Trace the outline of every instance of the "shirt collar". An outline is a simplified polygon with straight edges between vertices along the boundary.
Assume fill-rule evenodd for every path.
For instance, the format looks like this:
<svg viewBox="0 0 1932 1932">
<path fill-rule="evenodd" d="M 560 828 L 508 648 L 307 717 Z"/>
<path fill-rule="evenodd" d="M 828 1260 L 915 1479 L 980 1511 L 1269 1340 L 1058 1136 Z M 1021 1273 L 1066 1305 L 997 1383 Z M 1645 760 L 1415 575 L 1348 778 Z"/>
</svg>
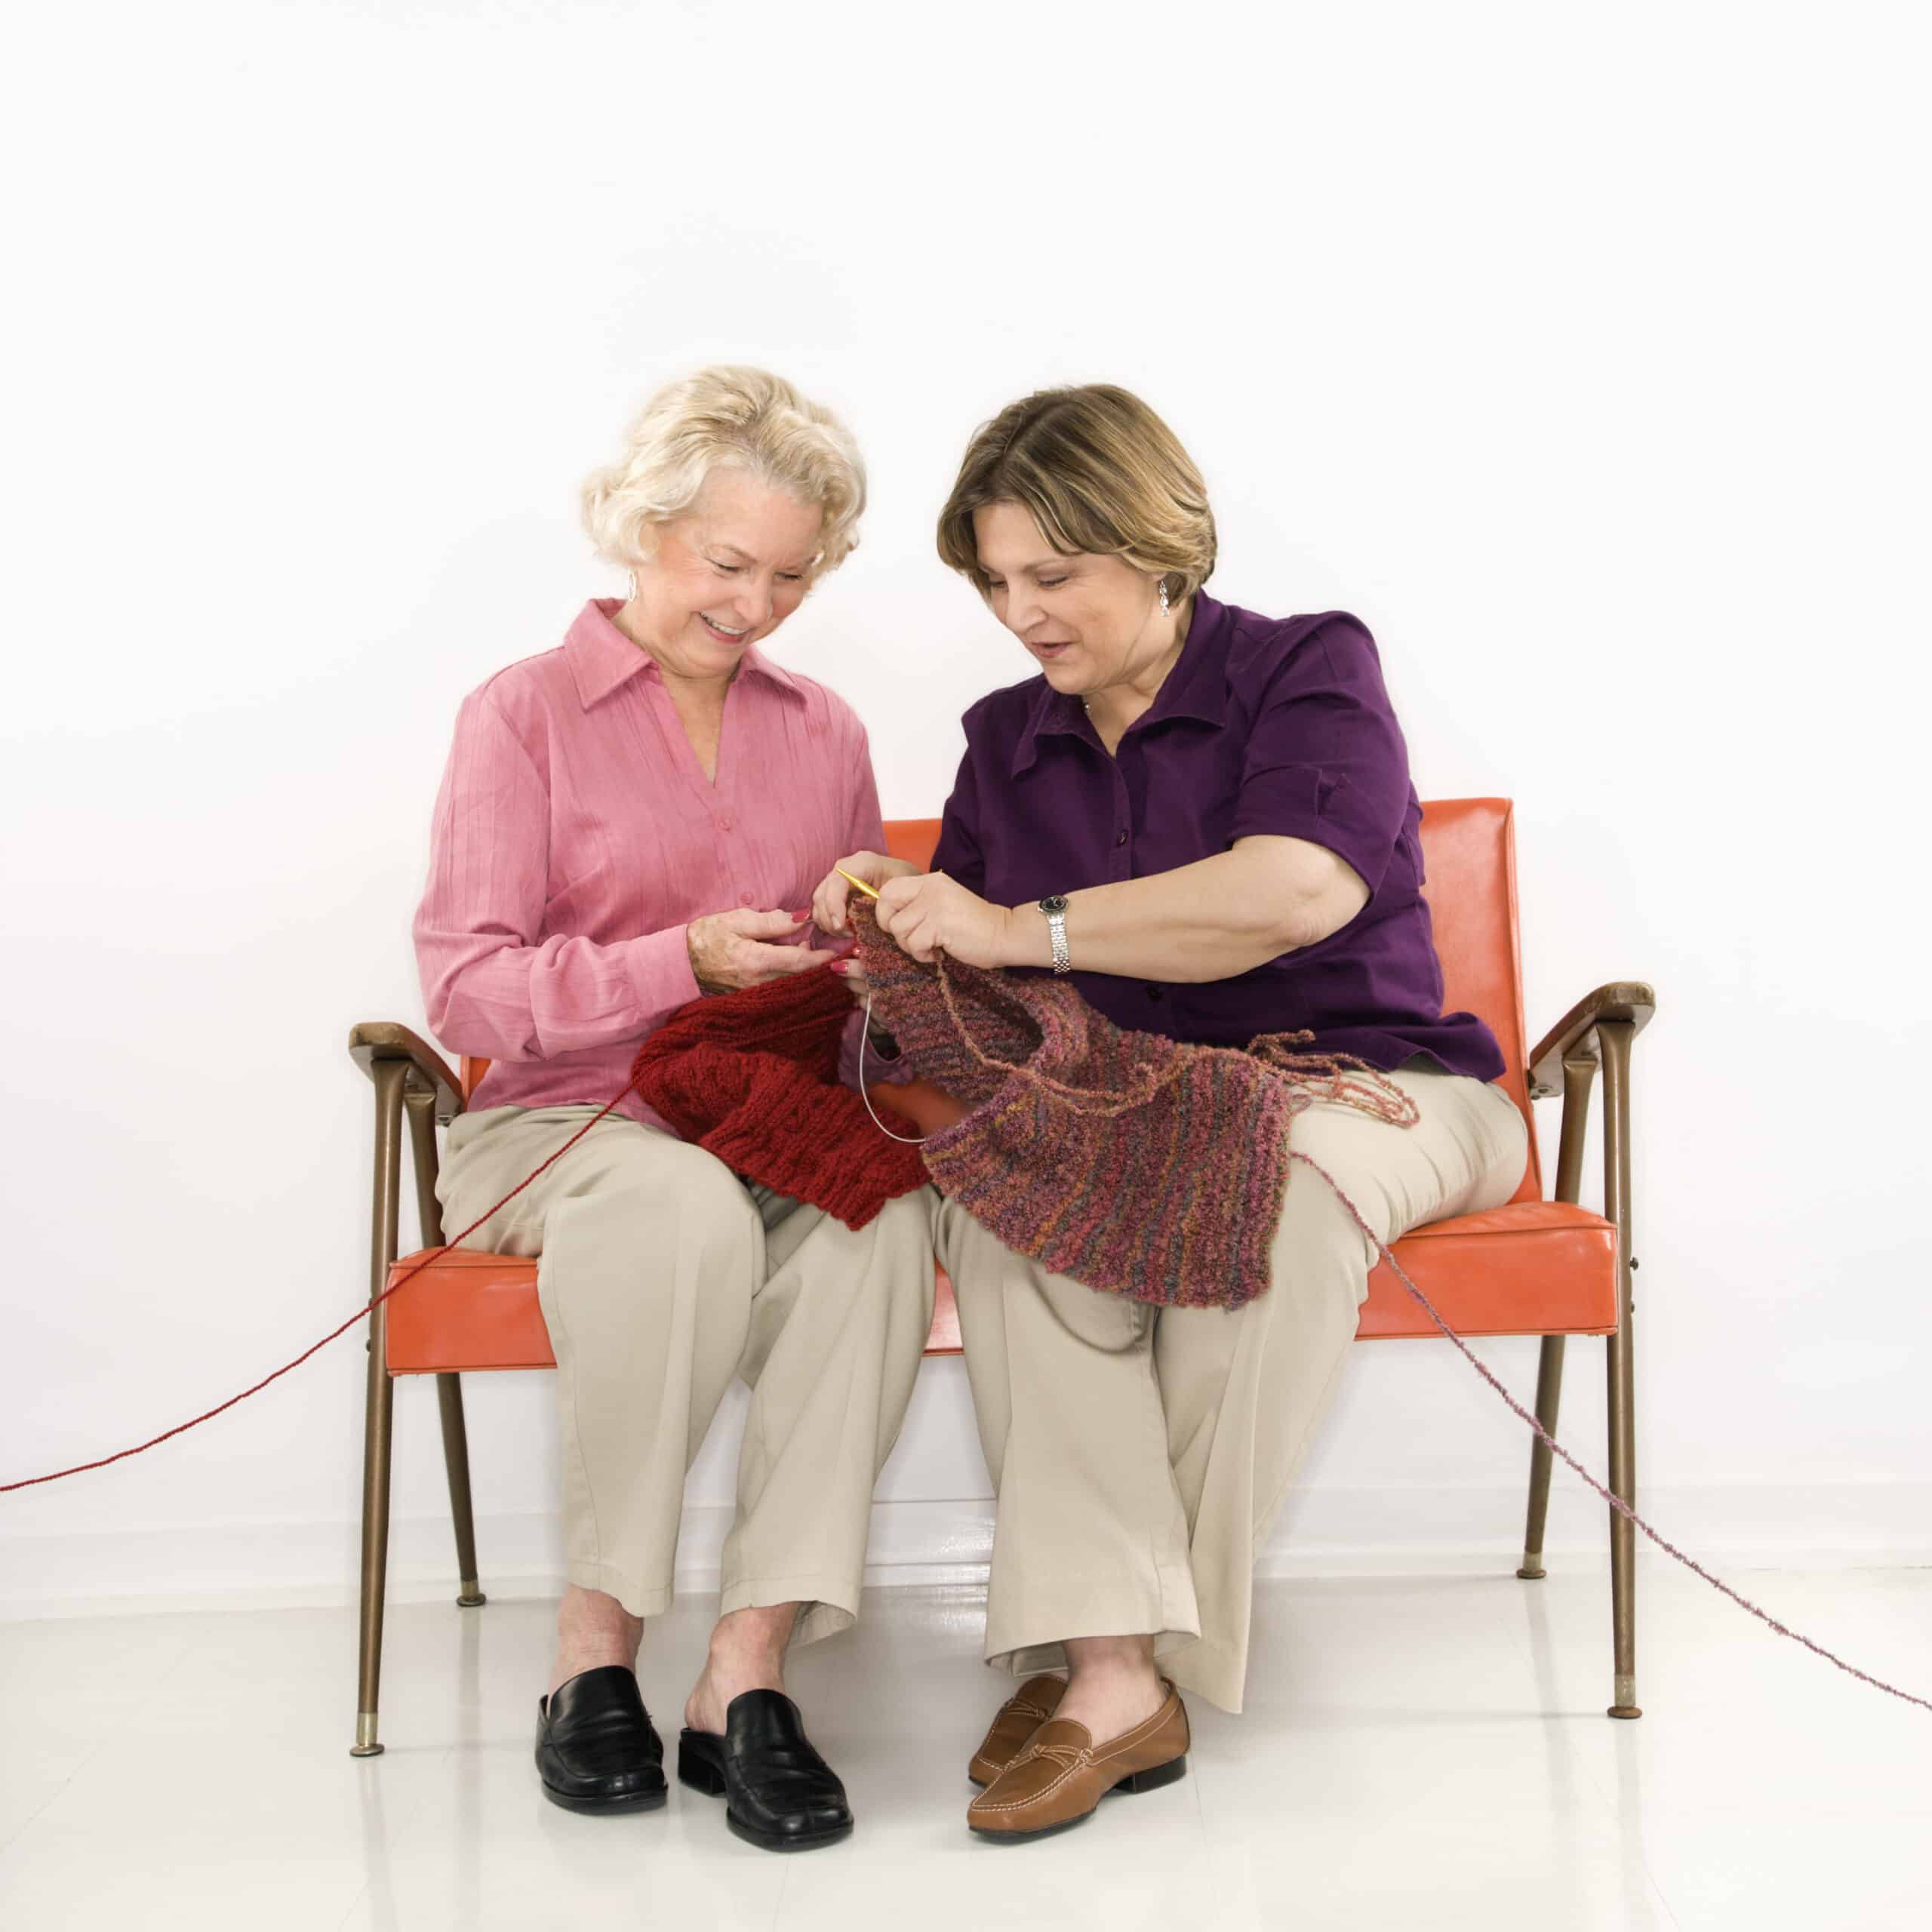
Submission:
<svg viewBox="0 0 1932 1932">
<path fill-rule="evenodd" d="M 1228 700 L 1226 638 L 1228 608 L 1197 591 L 1186 643 L 1148 712 L 1131 728 L 1138 731 L 1168 719 L 1186 717 L 1218 728 L 1226 724 Z M 1015 778 L 1035 762 L 1041 737 L 1061 734 L 1100 742 L 1079 698 L 1056 691 L 1043 679 L 1014 750 L 1011 771 Z"/>
<path fill-rule="evenodd" d="M 594 598 L 587 602 L 567 632 L 564 648 L 583 708 L 588 710 L 631 678 L 643 675 L 662 684 L 662 672 L 654 659 L 626 636 L 614 621 L 622 601 L 616 598 Z M 755 645 L 748 646 L 740 662 L 740 672 L 761 678 L 786 696 L 802 700 L 806 694 L 799 680 L 763 655 Z"/>
</svg>

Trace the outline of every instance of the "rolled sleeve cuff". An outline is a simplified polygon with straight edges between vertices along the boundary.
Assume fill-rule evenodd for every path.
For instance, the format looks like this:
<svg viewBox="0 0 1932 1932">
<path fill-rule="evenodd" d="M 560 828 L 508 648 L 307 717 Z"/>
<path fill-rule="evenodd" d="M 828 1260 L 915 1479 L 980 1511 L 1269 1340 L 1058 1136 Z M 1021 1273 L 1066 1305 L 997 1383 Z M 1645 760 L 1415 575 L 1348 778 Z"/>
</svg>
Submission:
<svg viewBox="0 0 1932 1932">
<path fill-rule="evenodd" d="M 1229 842 L 1248 836 L 1269 835 L 1297 838 L 1334 851 L 1353 868 L 1372 892 L 1377 889 L 1387 870 L 1393 847 L 1389 838 L 1350 807 L 1357 802 L 1346 777 L 1334 777 L 1314 767 L 1287 767 L 1251 777 L 1242 787 Z"/>
<path fill-rule="evenodd" d="M 701 995 L 689 958 L 687 925 L 679 925 L 647 934 L 626 943 L 626 964 L 635 995 L 651 1025 Z"/>
</svg>

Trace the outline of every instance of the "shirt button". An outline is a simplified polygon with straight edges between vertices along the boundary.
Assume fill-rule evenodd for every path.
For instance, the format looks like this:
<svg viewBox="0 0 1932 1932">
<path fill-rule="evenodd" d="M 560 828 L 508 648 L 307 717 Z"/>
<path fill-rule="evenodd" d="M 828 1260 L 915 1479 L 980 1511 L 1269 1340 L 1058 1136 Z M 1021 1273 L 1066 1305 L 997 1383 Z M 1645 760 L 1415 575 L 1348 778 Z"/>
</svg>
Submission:
<svg viewBox="0 0 1932 1932">
<path fill-rule="evenodd" d="M 1128 842 L 1129 833 L 1124 829 L 1118 832 L 1115 842 L 1117 846 L 1124 846 Z"/>
<path fill-rule="evenodd" d="M 749 892 L 740 894 L 740 902 L 742 906 L 748 907 L 753 903 L 753 897 Z"/>
<path fill-rule="evenodd" d="M 729 816 L 721 818 L 718 822 L 720 830 L 728 834 L 734 829 L 734 822 Z"/>
<path fill-rule="evenodd" d="M 1166 989 L 1164 986 L 1158 984 L 1149 984 L 1146 987 L 1146 995 L 1150 1001 L 1158 1002 L 1164 999 Z"/>
</svg>

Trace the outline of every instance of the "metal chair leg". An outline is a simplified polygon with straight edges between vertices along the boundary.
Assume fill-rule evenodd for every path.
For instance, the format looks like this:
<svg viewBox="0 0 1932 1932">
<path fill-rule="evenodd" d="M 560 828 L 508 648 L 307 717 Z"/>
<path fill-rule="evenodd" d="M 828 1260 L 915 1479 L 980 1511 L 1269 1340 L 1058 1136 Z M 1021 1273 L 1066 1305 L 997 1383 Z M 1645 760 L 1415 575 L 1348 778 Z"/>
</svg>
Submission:
<svg viewBox="0 0 1932 1932">
<path fill-rule="evenodd" d="M 380 1306 L 369 1318 L 366 1395 L 358 1692 L 354 1757 L 373 1757 L 384 1749 L 377 1737 L 389 1513 L 393 1387 L 386 1370 L 386 1306 Z M 371 1254 L 371 1299 L 380 1294 L 397 1251 L 402 1102 L 406 1063 L 382 1063 L 374 1069 L 376 1128 Z"/>
<path fill-rule="evenodd" d="M 1546 1574 L 1542 1560 L 1552 1460 L 1549 1449 L 1540 1437 L 1532 1441 L 1531 1471 L 1522 1561 L 1515 1574 L 1524 1580 L 1541 1580 Z M 1560 1334 L 1541 1339 L 1535 1411 L 1543 1429 L 1554 1437 L 1557 1427 L 1566 1338 Z"/>
<path fill-rule="evenodd" d="M 448 1373 L 437 1375 L 438 1407 L 459 1569 L 459 1607 L 481 1607 L 488 1601 L 478 1583 L 465 1420 L 459 1374 Z M 425 1248 L 441 1246 L 444 1237 L 437 1189 L 438 1158 L 435 1134 L 433 1091 L 414 1084 L 405 1092 L 422 1244 Z"/>
<path fill-rule="evenodd" d="M 450 1494 L 460 1574 L 460 1592 L 456 1601 L 460 1607 L 481 1607 L 488 1599 L 479 1587 L 464 1417 L 459 1374 L 450 1372 L 436 1376 L 446 1469 Z"/>
<path fill-rule="evenodd" d="M 1619 1333 L 1607 1339 L 1606 1358 L 1609 1429 L 1609 1480 L 1614 1494 L 1634 1509 L 1636 1486 L 1634 1402 L 1632 1249 L 1629 1094 L 1629 1053 L 1634 1030 L 1628 1023 L 1606 1023 L 1598 1029 L 1604 1080 L 1605 1214 L 1619 1228 Z M 1629 1518 L 1614 1509 L 1610 1512 L 1614 1645 L 1614 1701 L 1607 1710 L 1611 1717 L 1635 1719 L 1642 1715 L 1636 1700 L 1635 1670 L 1635 1527 Z"/>
<path fill-rule="evenodd" d="M 1564 1087 L 1555 1199 L 1574 1204 L 1579 1199 L 1587 1126 L 1588 1103 L 1596 1070 L 1593 1059 L 1564 1063 Z M 1541 1580 L 1546 1574 L 1542 1559 L 1552 1458 L 1549 1449 L 1540 1438 L 1533 1440 L 1522 1563 L 1515 1574 L 1524 1580 Z M 1535 1408 L 1538 1420 L 1552 1436 L 1557 1432 L 1566 1338 L 1555 1335 L 1542 1338 Z"/>
</svg>

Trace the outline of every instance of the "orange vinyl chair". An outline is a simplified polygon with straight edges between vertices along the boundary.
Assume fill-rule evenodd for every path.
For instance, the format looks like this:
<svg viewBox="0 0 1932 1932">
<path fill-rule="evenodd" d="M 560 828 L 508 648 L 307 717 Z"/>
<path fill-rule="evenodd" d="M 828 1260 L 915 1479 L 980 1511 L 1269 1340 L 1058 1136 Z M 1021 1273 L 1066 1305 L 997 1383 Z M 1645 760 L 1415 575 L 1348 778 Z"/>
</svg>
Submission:
<svg viewBox="0 0 1932 1932">
<path fill-rule="evenodd" d="M 1503 799 L 1441 801 L 1425 806 L 1422 835 L 1435 940 L 1444 971 L 1446 1010 L 1472 1010 L 1490 1024 L 1507 1061 L 1502 1084 L 1527 1118 L 1532 1097 L 1564 1099 L 1554 1198 L 1546 1199 L 1534 1131 L 1523 1181 L 1507 1205 L 1431 1224 L 1401 1238 L 1392 1251 L 1454 1329 L 1465 1336 L 1534 1335 L 1543 1338 L 1535 1409 L 1546 1429 L 1555 1432 L 1566 1338 L 1591 1334 L 1607 1340 L 1610 1486 L 1626 1503 L 1634 1503 L 1635 1453 L 1631 1334 L 1630 1044 L 1655 1010 L 1647 985 L 1614 982 L 1587 995 L 1528 1054 L 1524 1045 L 1511 804 Z M 460 1574 L 459 1605 L 481 1606 L 460 1374 L 555 1367 L 536 1290 L 536 1261 L 455 1250 L 373 1312 L 368 1341 L 356 1755 L 375 1755 L 388 1531 L 393 1377 L 435 1375 Z M 460 1079 L 418 1035 L 394 1023 L 354 1027 L 349 1050 L 375 1084 L 376 1137 L 371 1269 L 372 1297 L 422 1257 L 398 1258 L 401 1140 L 406 1118 L 425 1253 L 441 1243 L 435 1128 L 460 1112 L 489 1063 L 466 1057 Z M 1611 1512 L 1615 1717 L 1635 1716 L 1634 1530 L 1626 1518 Z M 1384 1263 L 1372 1272 L 1357 1332 L 1363 1340 L 1438 1336 L 1433 1324 Z M 1599 1064 L 1603 1072 L 1604 1215 L 1579 1205 L 1589 1098 Z M 1541 1441 L 1534 1443 L 1521 1578 L 1539 1579 L 1552 1458 Z M 892 1105 L 928 1129 L 958 1116 L 957 1103 L 924 1082 L 890 1090 Z M 938 820 L 892 822 L 886 840 L 894 855 L 927 865 L 937 838 Z M 940 1269 L 928 1355 L 959 1352 L 958 1322 L 951 1284 Z"/>
</svg>

